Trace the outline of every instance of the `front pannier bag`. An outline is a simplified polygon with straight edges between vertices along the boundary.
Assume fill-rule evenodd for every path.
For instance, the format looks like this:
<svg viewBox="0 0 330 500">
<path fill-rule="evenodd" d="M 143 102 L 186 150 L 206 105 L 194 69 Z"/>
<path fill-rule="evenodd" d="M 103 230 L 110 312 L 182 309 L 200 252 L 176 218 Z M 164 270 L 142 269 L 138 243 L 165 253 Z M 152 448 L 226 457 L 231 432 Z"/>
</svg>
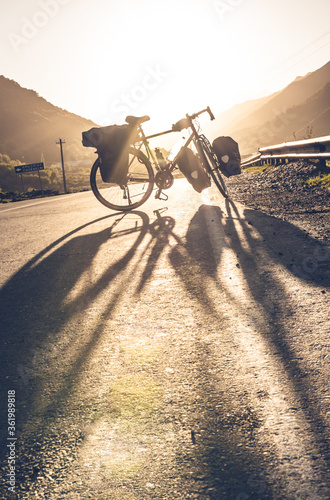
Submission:
<svg viewBox="0 0 330 500">
<path fill-rule="evenodd" d="M 180 170 L 184 175 L 195 190 L 200 193 L 203 190 L 211 186 L 209 175 L 205 171 L 201 165 L 199 160 L 196 154 L 192 150 L 188 148 L 184 148 L 180 153 L 177 159 L 177 163 Z"/>
<path fill-rule="evenodd" d="M 213 148 L 217 156 L 218 160 L 220 164 L 220 169 L 223 174 L 227 177 L 240 174 L 241 172 L 241 158 L 238 145 L 231 137 L 226 136 L 222 136 L 217 138 L 213 142 Z"/>
<path fill-rule="evenodd" d="M 132 137 L 134 132 L 131 126 L 127 125 L 114 125 L 103 127 L 90 129 L 82 134 L 83 140 L 82 142 L 85 147 L 96 147 L 100 160 L 100 171 L 103 182 L 110 183 L 115 183 L 119 185 L 125 185 L 127 180 L 129 161 L 129 146 L 133 141 Z"/>
</svg>

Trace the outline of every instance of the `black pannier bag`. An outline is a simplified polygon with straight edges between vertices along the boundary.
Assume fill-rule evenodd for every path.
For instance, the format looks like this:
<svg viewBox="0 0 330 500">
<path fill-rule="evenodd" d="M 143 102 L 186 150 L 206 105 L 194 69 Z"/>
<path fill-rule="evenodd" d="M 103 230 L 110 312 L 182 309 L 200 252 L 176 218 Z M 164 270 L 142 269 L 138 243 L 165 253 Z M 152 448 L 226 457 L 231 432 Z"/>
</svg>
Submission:
<svg viewBox="0 0 330 500">
<path fill-rule="evenodd" d="M 220 169 L 223 174 L 227 177 L 240 174 L 241 172 L 241 158 L 238 145 L 231 137 L 226 136 L 222 136 L 215 139 L 212 145 L 217 157 L 220 164 Z"/>
<path fill-rule="evenodd" d="M 188 148 L 184 148 L 179 154 L 177 160 L 177 164 L 180 170 L 184 175 L 195 190 L 200 193 L 203 190 L 207 188 L 211 185 L 209 176 L 208 175 L 203 168 L 196 154 L 192 150 Z"/>
<path fill-rule="evenodd" d="M 84 147 L 96 147 L 100 160 L 100 171 L 103 182 L 110 183 L 115 183 L 119 185 L 126 185 L 129 162 L 129 145 L 134 142 L 134 137 L 136 133 L 136 129 L 129 125 L 113 125 L 97 128 L 93 128 L 88 131 L 82 133 L 83 140 L 82 142 Z"/>
</svg>

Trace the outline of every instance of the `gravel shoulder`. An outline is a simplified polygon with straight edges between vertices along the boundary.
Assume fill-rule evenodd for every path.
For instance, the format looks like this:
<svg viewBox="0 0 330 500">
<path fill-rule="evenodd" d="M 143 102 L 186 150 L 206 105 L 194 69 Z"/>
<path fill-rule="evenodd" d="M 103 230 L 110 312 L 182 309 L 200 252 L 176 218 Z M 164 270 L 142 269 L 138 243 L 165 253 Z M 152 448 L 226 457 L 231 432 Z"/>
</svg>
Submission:
<svg viewBox="0 0 330 500">
<path fill-rule="evenodd" d="M 322 189 L 310 188 L 304 183 L 310 178 L 322 174 L 325 170 L 312 163 L 304 162 L 279 165 L 268 169 L 261 173 L 252 174 L 247 170 L 237 177 L 233 177 L 227 181 L 232 199 L 249 207 L 290 222 L 305 230 L 313 237 L 327 243 L 330 233 L 330 192 Z"/>
</svg>

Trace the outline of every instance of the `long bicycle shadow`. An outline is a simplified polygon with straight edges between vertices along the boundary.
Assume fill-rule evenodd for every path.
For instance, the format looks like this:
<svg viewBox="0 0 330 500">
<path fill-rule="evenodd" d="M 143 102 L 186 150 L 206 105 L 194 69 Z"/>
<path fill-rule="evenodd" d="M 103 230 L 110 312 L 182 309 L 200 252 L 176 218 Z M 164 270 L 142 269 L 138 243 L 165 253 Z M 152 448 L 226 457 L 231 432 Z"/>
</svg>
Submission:
<svg viewBox="0 0 330 500">
<path fill-rule="evenodd" d="M 56 241 L 33 258 L 4 285 L 0 291 L 1 310 L 0 315 L 0 322 L 2 326 L 0 362 L 2 399 L 4 402 L 8 390 L 16 390 L 18 407 L 17 432 L 22 442 L 18 470 L 28 478 L 35 479 L 40 471 L 40 465 L 27 464 L 28 456 L 22 456 L 30 445 L 35 452 L 36 424 L 40 434 L 61 411 L 62 404 L 66 404 L 83 369 L 102 335 L 104 322 L 112 313 L 126 289 L 127 283 L 118 285 L 90 338 L 77 340 L 79 345 L 73 360 L 65 365 L 65 352 L 73 338 L 78 336 L 68 330 L 68 342 L 63 344 L 63 332 L 70 321 L 74 320 L 76 314 L 88 308 L 117 277 L 121 275 L 135 255 L 148 230 L 149 218 L 145 213 L 136 211 L 129 214 L 132 221 L 122 230 L 120 223 L 125 216 L 115 214 L 95 220 L 77 228 Z M 86 288 L 79 288 L 79 282 L 84 274 L 89 270 L 102 245 L 112 239 L 124 237 L 131 234 L 136 234 L 135 242 L 116 259 L 112 259 L 96 277 L 92 277 L 90 286 Z M 42 405 L 44 387 L 42 357 L 38 356 L 39 349 L 58 349 L 56 356 L 63 359 L 63 367 L 58 365 L 54 372 L 54 376 L 59 382 L 52 394 Z M 5 405 L 1 405 L 1 428 L 6 429 L 6 416 Z M 100 224 L 104 229 L 87 234 L 92 227 Z M 1 447 L 1 460 L 6 460 L 6 446 Z M 7 433 L 4 429 L 1 436 L 2 443 L 7 437 Z M 74 289 L 78 290 L 68 302 L 68 298 Z M 110 225 L 105 224 L 109 219 Z"/>
<path fill-rule="evenodd" d="M 287 320 L 293 313 L 296 307 L 277 273 L 279 268 L 284 268 L 294 277 L 318 287 L 320 294 L 328 289 L 330 282 L 328 268 L 330 253 L 327 247 L 293 225 L 255 211 L 246 209 L 242 218 L 233 202 L 227 201 L 227 218 L 225 220 L 219 208 L 214 208 L 226 234 L 226 243 L 237 255 L 237 264 L 245 277 L 248 293 L 253 297 L 253 306 L 243 313 L 254 322 L 257 332 L 261 316 L 263 324 L 263 335 L 279 354 L 279 360 L 294 388 L 296 398 L 300 401 L 306 421 L 310 423 L 320 455 L 327 459 L 329 451 L 327 447 L 328 433 L 323 413 L 310 381 L 301 367 L 286 335 Z M 192 383 L 199 392 L 199 416 L 208 432 L 196 457 L 180 456 L 178 460 L 191 461 L 191 465 L 203 473 L 208 485 L 214 487 L 214 498 L 242 493 L 237 490 L 238 483 L 246 491 L 267 499 L 266 483 L 260 480 L 256 483 L 255 478 L 260 478 L 260 471 L 264 457 L 258 453 L 258 447 L 254 442 L 254 433 L 261 424 L 249 404 L 240 413 L 235 409 L 235 405 L 223 392 L 221 401 L 222 409 L 219 413 L 219 386 L 217 377 L 212 376 L 213 359 L 210 350 L 206 347 L 207 356 L 197 356 L 194 362 L 199 366 L 197 378 Z M 188 292 L 200 305 L 207 317 L 217 321 L 222 319 L 208 290 L 208 283 L 210 279 L 218 286 L 220 302 L 224 289 L 237 309 L 244 307 L 226 285 L 219 280 L 217 270 L 222 264 L 223 248 L 217 254 L 217 261 L 211 258 L 209 250 L 210 243 L 206 227 L 204 214 L 208 207 L 202 206 L 192 219 L 184 241 L 174 233 L 175 220 L 170 217 L 159 217 L 149 229 L 153 237 L 149 244 L 151 250 L 137 292 L 141 291 L 150 279 L 160 257 L 172 237 L 178 243 L 169 253 L 170 262 L 182 280 Z M 241 446 L 236 448 L 229 433 L 235 430 L 239 436 L 239 430 L 243 430 L 249 437 L 245 455 Z M 197 345 L 207 346 L 202 337 L 197 337 Z M 222 429 L 221 439 L 214 429 Z M 210 394 L 216 403 L 210 406 Z M 268 326 L 265 331 L 265 320 Z M 190 367 L 192 361 L 190 352 Z"/>
<path fill-rule="evenodd" d="M 245 498 L 245 491 L 253 485 L 253 473 L 257 474 L 260 469 L 263 457 L 258 451 L 254 442 L 254 430 L 258 428 L 259 422 L 247 410 L 242 417 L 235 413 L 232 402 L 219 387 L 218 379 L 211 374 L 216 363 L 211 350 L 205 346 L 203 335 L 196 334 L 194 350 L 188 352 L 186 361 L 192 373 L 186 374 L 185 360 L 181 359 L 179 369 L 184 380 L 177 380 L 179 392 L 184 391 L 188 379 L 191 390 L 185 397 L 185 403 L 176 405 L 172 401 L 173 421 L 182 421 L 183 426 L 191 428 L 191 439 L 195 446 L 185 445 L 177 454 L 175 460 L 181 475 L 182 491 L 177 491 L 178 485 L 174 482 L 172 492 L 171 484 L 166 481 L 163 492 L 174 497 L 180 493 L 185 496 L 189 491 L 201 494 L 208 494 L 207 498 Z M 181 277 L 189 293 L 197 299 L 208 316 L 219 320 L 218 311 L 213 306 L 206 289 L 206 282 L 216 271 L 216 263 L 212 260 L 208 260 L 209 250 L 208 234 L 202 212 L 197 213 L 191 222 L 185 242 L 175 234 L 175 220 L 169 216 L 163 216 L 156 212 L 157 218 L 149 227 L 150 239 L 141 258 L 143 271 L 134 293 L 139 296 L 150 281 L 164 252 L 168 252 L 170 261 L 177 274 Z M 235 425 L 243 426 L 248 436 L 249 445 L 245 450 L 240 442 L 232 436 L 232 423 L 235 419 Z M 263 491 L 264 485 L 259 481 L 252 489 L 254 493 Z M 177 244 L 171 251 L 170 244 L 173 238 Z M 193 415 L 191 422 L 187 421 L 187 415 Z M 200 432 L 201 428 L 203 432 L 202 440 Z M 142 258 L 148 254 L 147 260 Z M 181 358 L 186 356 L 181 353 Z"/>
<path fill-rule="evenodd" d="M 314 429 L 325 430 L 325 424 L 310 382 L 301 368 L 297 360 L 297 355 L 290 344 L 290 336 L 287 331 L 287 318 L 293 317 L 299 305 L 289 294 L 277 274 L 277 269 L 284 268 L 297 278 L 313 286 L 313 293 L 315 297 L 315 306 L 314 315 L 311 310 L 307 316 L 316 317 L 318 313 L 317 306 L 318 301 L 322 300 L 330 286 L 330 275 L 329 270 L 330 250 L 327 246 L 312 238 L 305 232 L 286 222 L 246 209 L 244 215 L 247 224 L 240 217 L 234 204 L 228 202 L 227 208 L 228 214 L 233 216 L 226 219 L 225 230 L 229 236 L 231 246 L 238 256 L 240 265 L 248 286 L 249 291 L 262 314 L 268 321 L 268 329 L 264 336 L 280 355 L 286 371 L 300 398 L 307 420 L 311 419 L 314 423 Z M 243 229 L 246 240 L 247 246 L 243 247 L 242 242 L 233 223 L 235 217 Z M 268 259 L 276 267 L 273 272 L 269 272 Z M 262 242 L 255 239 L 255 234 L 261 237 Z M 249 227 L 254 229 L 254 234 Z"/>
<path fill-rule="evenodd" d="M 317 287 L 320 295 L 326 292 L 330 285 L 329 268 L 330 253 L 328 248 L 291 224 L 260 213 L 255 211 L 246 209 L 242 218 L 233 202 L 228 201 L 226 219 L 219 208 L 214 207 L 226 235 L 226 243 L 237 255 L 237 265 L 241 270 L 254 303 L 251 309 L 242 313 L 255 323 L 257 331 L 260 315 L 268 324 L 268 329 L 262 332 L 270 345 L 275 347 L 279 355 L 279 362 L 285 370 L 294 388 L 296 398 L 300 401 L 307 422 L 311 424 L 312 431 L 320 455 L 327 463 L 329 459 L 328 431 L 318 399 L 308 377 L 297 361 L 297 355 L 293 351 L 287 331 L 286 319 L 297 308 L 277 274 L 279 266 L 286 269 L 291 275 Z M 231 495 L 237 494 L 237 482 L 246 486 L 243 492 L 256 495 L 260 498 L 268 498 L 265 483 L 259 480 L 259 489 L 253 491 L 251 477 L 260 478 L 261 459 L 257 452 L 258 446 L 252 448 L 246 443 L 246 455 L 250 455 L 249 462 L 254 454 L 253 464 L 258 464 L 256 471 L 248 467 L 244 473 L 246 463 L 242 462 L 242 448 L 229 447 L 225 432 L 220 438 L 213 429 L 225 429 L 229 426 L 239 434 L 239 430 L 250 429 L 252 434 L 259 424 L 248 405 L 240 416 L 233 414 L 234 402 L 227 399 L 224 393 L 223 411 L 219 412 L 217 404 L 210 408 L 209 399 L 211 393 L 217 401 L 216 393 L 217 381 L 211 376 L 214 362 L 206 341 L 206 350 L 210 354 L 203 357 L 198 373 L 209 373 L 197 383 L 200 390 L 200 409 L 204 421 L 208 422 L 207 445 L 200 447 L 200 463 L 204 465 L 204 470 L 215 491 L 210 498 L 235 498 Z M 244 306 L 217 274 L 217 267 L 226 264 L 222 262 L 223 248 L 217 253 L 217 262 L 210 262 L 210 253 L 205 250 L 205 245 L 211 245 L 206 234 L 196 239 L 195 235 L 198 228 L 205 233 L 205 223 L 204 212 L 209 208 L 202 205 L 191 221 L 186 236 L 186 243 L 180 242 L 169 254 L 170 261 L 189 293 L 200 305 L 210 320 L 219 318 L 219 309 L 214 306 L 214 297 L 210 296 L 207 284 L 210 278 L 218 287 L 220 304 L 225 290 L 234 307 L 243 309 Z M 224 451 L 224 447 L 229 449 L 237 456 L 233 461 Z M 198 337 L 198 342 L 203 344 L 205 339 Z M 225 491 L 221 485 L 227 484 Z M 224 463 L 228 464 L 224 472 Z M 232 415 L 229 419 L 225 415 Z"/>
<path fill-rule="evenodd" d="M 42 408 L 38 408 L 41 380 L 35 366 L 28 368 L 27 360 L 33 358 L 35 349 L 44 344 L 56 344 L 59 333 L 76 313 L 93 304 L 102 293 L 126 268 L 135 256 L 145 236 L 150 233 L 151 237 L 137 264 L 143 269 L 135 294 L 140 294 L 151 279 L 163 252 L 168 252 L 169 260 L 189 293 L 208 317 L 216 322 L 221 319 L 208 290 L 208 283 L 211 279 L 219 288 L 219 295 L 223 285 L 217 282 L 217 266 L 221 264 L 222 252 L 218 254 L 218 262 L 210 259 L 209 242 L 204 215 L 205 207 L 201 207 L 192 219 L 184 241 L 175 234 L 175 219 L 160 216 L 151 225 L 146 214 L 135 211 L 135 216 L 142 224 L 120 231 L 117 219 L 108 227 L 92 234 L 78 235 L 87 225 L 65 236 L 39 254 L 18 272 L 0 291 L 2 305 L 1 322 L 3 326 L 1 368 L 4 382 L 3 391 L 19 386 L 20 406 L 20 427 L 37 414 L 41 433 L 52 421 L 54 415 L 60 416 L 62 406 L 75 388 L 75 384 L 103 333 L 105 324 L 129 285 L 129 280 L 115 289 L 89 339 L 82 341 L 71 364 L 60 372 L 65 374 L 48 403 Z M 196 335 L 196 352 L 189 361 L 196 367 L 191 385 L 198 398 L 192 404 L 195 409 L 191 421 L 192 437 L 196 445 L 192 454 L 179 453 L 177 460 L 193 472 L 192 480 L 210 489 L 209 498 L 246 498 L 246 494 L 267 498 L 263 481 L 254 481 L 263 463 L 255 437 L 259 422 L 247 406 L 240 416 L 230 396 L 219 389 L 219 379 L 213 373 L 216 362 L 214 355 L 202 335 Z M 329 286 L 328 275 L 324 272 L 327 261 L 326 249 L 293 226 L 266 216 L 259 218 L 251 211 L 246 211 L 244 221 L 239 215 L 234 204 L 229 204 L 227 209 L 231 216 L 224 220 L 220 211 L 218 215 L 241 266 L 256 304 L 267 315 L 278 294 L 286 297 L 287 293 L 276 279 L 276 273 L 265 273 L 262 263 L 266 257 L 272 263 L 284 265 L 292 274 L 324 289 Z M 324 424 L 318 407 L 311 395 L 298 366 L 292 365 L 293 355 L 285 341 L 283 319 L 283 310 L 276 310 L 276 303 L 270 314 L 269 342 L 275 342 L 298 394 L 305 402 L 306 415 L 314 425 L 318 438 L 325 437 Z M 79 291 L 68 303 L 68 297 L 90 265 L 102 245 L 112 238 L 119 238 L 130 233 L 137 233 L 135 242 L 124 255 L 113 261 L 94 279 L 88 289 Z M 275 233 L 288 234 L 289 249 L 279 248 Z M 31 462 L 29 471 L 25 470 L 33 481 L 40 471 Z M 235 221 L 242 225 L 244 245 L 235 225 Z M 239 436 L 248 435 L 247 441 L 238 442 L 233 436 L 233 432 Z M 174 248 L 167 247 L 171 237 L 177 243 Z M 290 297 L 288 297 L 285 313 L 290 313 Z M 198 433 L 202 426 L 204 434 L 202 441 Z M 32 421 L 31 437 L 36 439 Z M 185 413 L 185 404 L 176 410 Z M 258 250 L 260 246 L 267 249 L 263 254 Z M 191 374 L 184 372 L 183 376 L 189 378 Z M 27 438 L 24 447 L 30 446 Z"/>
</svg>

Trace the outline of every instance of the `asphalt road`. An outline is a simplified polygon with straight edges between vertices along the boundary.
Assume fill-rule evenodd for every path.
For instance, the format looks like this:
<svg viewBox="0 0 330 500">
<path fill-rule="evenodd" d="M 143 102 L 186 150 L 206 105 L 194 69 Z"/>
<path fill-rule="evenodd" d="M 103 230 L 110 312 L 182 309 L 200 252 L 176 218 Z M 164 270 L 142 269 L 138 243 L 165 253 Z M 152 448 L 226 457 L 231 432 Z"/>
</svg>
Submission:
<svg viewBox="0 0 330 500">
<path fill-rule="evenodd" d="M 329 313 L 328 309 L 330 249 L 296 226 L 221 198 L 212 188 L 198 195 L 185 180 L 177 180 L 168 193 L 168 202 L 151 199 L 137 211 L 124 215 L 106 210 L 90 192 L 0 206 L 1 256 L 1 453 L 5 475 L 10 472 L 9 455 L 14 454 L 16 468 L 11 470 L 16 498 L 82 499 L 275 499 L 330 499 L 329 464 Z M 15 391 L 15 441 L 8 441 L 7 418 L 8 391 Z M 9 484 L 3 484 L 3 498 L 15 498 L 8 490 Z"/>
</svg>

